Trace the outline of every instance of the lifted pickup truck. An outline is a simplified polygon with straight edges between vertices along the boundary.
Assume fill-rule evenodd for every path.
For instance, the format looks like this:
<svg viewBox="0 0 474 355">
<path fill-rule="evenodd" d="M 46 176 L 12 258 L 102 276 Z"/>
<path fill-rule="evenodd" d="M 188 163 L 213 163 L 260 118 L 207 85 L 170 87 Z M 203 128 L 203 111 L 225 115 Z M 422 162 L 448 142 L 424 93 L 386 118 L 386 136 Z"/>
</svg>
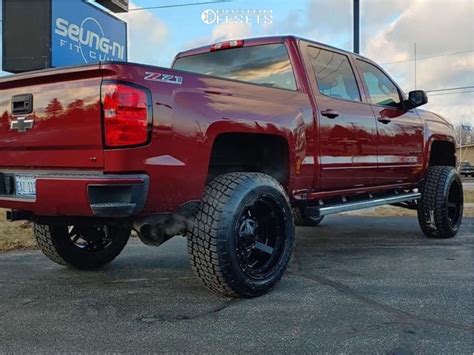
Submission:
<svg viewBox="0 0 474 355">
<path fill-rule="evenodd" d="M 95 65 L 42 71 L 2 78 L 0 102 L 0 207 L 7 208 L 9 220 L 27 219 L 34 222 L 34 233 L 41 249 L 53 262 L 78 268 L 95 268 L 111 262 L 124 249 L 133 228 L 144 243 L 157 246 L 176 235 L 186 235 L 191 263 L 199 278 L 212 290 L 234 297 L 252 297 L 264 294 L 277 284 L 288 266 L 294 243 L 295 225 L 317 226 L 325 215 L 386 204 L 417 209 L 422 232 L 430 238 L 450 238 L 456 234 L 461 224 L 463 205 L 462 185 L 456 170 L 454 127 L 438 115 L 415 108 L 428 102 L 424 91 L 413 91 L 407 96 L 381 68 L 369 59 L 322 44 L 290 36 L 228 41 L 179 53 L 170 69 L 136 64 L 108 62 Z"/>
</svg>

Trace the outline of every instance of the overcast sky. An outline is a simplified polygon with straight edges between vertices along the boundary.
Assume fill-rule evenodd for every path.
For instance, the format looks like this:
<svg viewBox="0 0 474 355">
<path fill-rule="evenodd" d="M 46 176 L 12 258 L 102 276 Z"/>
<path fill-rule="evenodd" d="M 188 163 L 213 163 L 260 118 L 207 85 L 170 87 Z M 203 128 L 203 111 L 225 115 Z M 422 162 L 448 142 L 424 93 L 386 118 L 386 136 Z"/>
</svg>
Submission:
<svg viewBox="0 0 474 355">
<path fill-rule="evenodd" d="M 129 61 L 168 67 L 177 52 L 197 46 L 222 40 L 280 34 L 294 34 L 350 50 L 352 49 L 352 0 L 235 0 L 230 2 L 150 10 L 133 11 L 122 16 L 129 24 Z M 434 90 L 459 87 L 474 86 L 474 0 L 361 0 L 361 53 L 381 64 L 399 83 L 406 92 L 415 89 Z M 438 112 L 454 122 L 464 122 L 474 125 L 474 88 L 464 90 L 429 93 L 430 102 L 425 108 Z M 201 15 L 205 9 L 218 10 L 271 10 L 272 23 L 256 23 L 255 18 L 248 24 L 225 23 L 217 24 L 204 24 Z M 130 8 L 203 2 L 207 0 L 133 0 Z M 415 82 L 415 43 L 417 61 Z"/>
</svg>

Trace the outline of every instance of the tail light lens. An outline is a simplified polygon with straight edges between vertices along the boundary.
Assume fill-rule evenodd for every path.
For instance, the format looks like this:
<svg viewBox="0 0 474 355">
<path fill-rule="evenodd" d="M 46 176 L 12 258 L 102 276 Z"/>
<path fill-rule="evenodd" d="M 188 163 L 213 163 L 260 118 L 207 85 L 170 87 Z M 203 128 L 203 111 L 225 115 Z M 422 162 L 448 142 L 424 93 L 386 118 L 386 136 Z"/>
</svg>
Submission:
<svg viewBox="0 0 474 355">
<path fill-rule="evenodd" d="M 151 114 L 149 106 L 148 92 L 144 89 L 120 83 L 107 83 L 102 85 L 102 102 L 104 122 L 104 139 L 106 147 L 115 147 L 134 146 L 146 144 L 149 138 L 149 118 Z"/>
<path fill-rule="evenodd" d="M 211 46 L 210 51 L 215 51 L 233 48 L 243 47 L 244 45 L 244 41 L 242 40 L 234 40 L 230 41 L 217 43 Z"/>
</svg>

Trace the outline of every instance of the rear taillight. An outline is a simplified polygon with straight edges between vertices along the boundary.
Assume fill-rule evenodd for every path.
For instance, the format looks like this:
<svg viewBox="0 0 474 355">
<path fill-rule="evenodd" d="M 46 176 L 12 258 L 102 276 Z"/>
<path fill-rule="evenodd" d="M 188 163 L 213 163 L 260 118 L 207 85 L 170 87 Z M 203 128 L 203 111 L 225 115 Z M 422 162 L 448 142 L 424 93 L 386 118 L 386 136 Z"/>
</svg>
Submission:
<svg viewBox="0 0 474 355">
<path fill-rule="evenodd" d="M 149 98 L 148 93 L 145 89 L 120 83 L 104 83 L 102 86 L 102 103 L 104 122 L 104 139 L 106 147 L 112 147 L 135 146 L 145 144 L 149 141 L 149 118 L 152 116 L 149 108 Z"/>
</svg>

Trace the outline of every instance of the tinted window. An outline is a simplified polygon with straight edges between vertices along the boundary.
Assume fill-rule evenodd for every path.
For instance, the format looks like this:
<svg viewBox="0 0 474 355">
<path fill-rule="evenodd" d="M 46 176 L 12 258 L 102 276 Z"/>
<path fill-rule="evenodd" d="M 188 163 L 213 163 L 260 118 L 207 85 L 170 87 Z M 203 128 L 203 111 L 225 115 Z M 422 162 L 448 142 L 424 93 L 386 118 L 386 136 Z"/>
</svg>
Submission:
<svg viewBox="0 0 474 355">
<path fill-rule="evenodd" d="M 355 77 L 347 56 L 333 52 L 317 48 L 309 47 L 308 52 L 320 92 L 324 94 L 335 98 L 358 101 L 361 101 L 360 94 Z"/>
<path fill-rule="evenodd" d="M 362 73 L 365 83 L 367 87 L 371 102 L 374 104 L 388 106 L 397 106 L 400 102 L 400 96 L 397 88 L 387 75 L 386 75 L 379 69 L 373 65 L 364 61 L 358 60 L 358 64 Z"/>
<path fill-rule="evenodd" d="M 296 90 L 296 83 L 286 47 L 282 44 L 243 47 L 200 54 L 179 58 L 175 63 L 173 68 L 197 73 L 210 75 L 268 86 L 293 90 Z"/>
</svg>

